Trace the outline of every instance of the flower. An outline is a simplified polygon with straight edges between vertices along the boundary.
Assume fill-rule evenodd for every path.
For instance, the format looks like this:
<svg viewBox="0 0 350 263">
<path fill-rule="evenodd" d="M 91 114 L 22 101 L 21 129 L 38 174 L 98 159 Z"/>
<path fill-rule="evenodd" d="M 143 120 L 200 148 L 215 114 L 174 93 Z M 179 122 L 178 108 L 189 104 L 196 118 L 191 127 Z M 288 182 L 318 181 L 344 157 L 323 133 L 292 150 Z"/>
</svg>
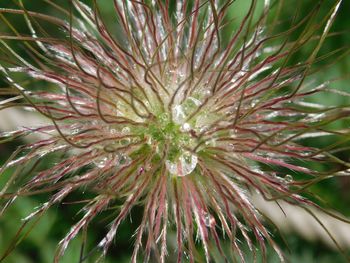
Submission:
<svg viewBox="0 0 350 263">
<path fill-rule="evenodd" d="M 190 262 L 195 262 L 198 241 L 202 244 L 207 263 L 212 257 L 212 241 L 216 246 L 223 259 L 229 260 L 221 247 L 220 233 L 229 239 L 235 253 L 243 263 L 245 258 L 237 236 L 242 236 L 253 254 L 255 243 L 265 252 L 266 241 L 273 247 L 283 262 L 284 256 L 264 223 L 265 217 L 255 208 L 251 196 L 256 194 L 273 201 L 281 199 L 298 206 L 319 206 L 302 195 L 303 191 L 315 182 L 342 171 L 322 172 L 312 168 L 312 164 L 322 162 L 328 158 L 336 160 L 329 150 L 305 146 L 299 140 L 303 138 L 333 133 L 326 125 L 347 116 L 348 111 L 338 108 L 334 109 L 302 101 L 327 89 L 326 83 L 314 87 L 308 78 L 319 51 L 329 32 L 341 2 L 336 0 L 322 22 L 314 23 L 319 10 L 317 5 L 306 18 L 291 17 L 290 29 L 277 33 L 278 19 L 271 20 L 275 6 L 266 0 L 263 6 L 253 0 L 245 15 L 238 23 L 228 17 L 235 1 L 117 1 L 113 2 L 117 21 L 112 27 L 105 23 L 96 0 L 92 8 L 78 0 L 72 0 L 70 8 L 65 9 L 50 0 L 45 0 L 57 11 L 57 16 L 30 11 L 19 0 L 17 9 L 0 8 L 1 19 L 8 24 L 13 34 L 1 34 L 2 65 L 0 69 L 14 97 L 0 104 L 4 108 L 20 105 L 34 109 L 50 120 L 51 124 L 33 128 L 26 127 L 2 136 L 5 141 L 34 133 L 45 135 L 43 139 L 27 144 L 14 153 L 2 169 L 28 166 L 53 153 L 63 153 L 60 161 L 48 168 L 28 174 L 17 174 L 23 182 L 13 193 L 7 191 L 7 184 L 0 194 L 7 200 L 6 207 L 22 195 L 46 192 L 52 193 L 50 198 L 26 218 L 25 222 L 37 217 L 72 193 L 84 188 L 94 195 L 84 207 L 83 214 L 60 243 L 54 261 L 59 261 L 70 242 L 92 222 L 98 214 L 122 202 L 116 217 L 112 219 L 104 238 L 97 245 L 105 255 L 116 235 L 118 228 L 135 205 L 141 204 L 144 210 L 142 219 L 135 235 L 132 263 L 142 257 L 147 263 L 152 252 L 160 263 L 166 261 L 169 228 L 175 225 L 178 263 L 187 255 Z M 5 17 L 11 13 L 24 18 L 31 33 L 30 37 L 18 32 Z M 292 58 L 305 44 L 314 40 L 315 47 L 304 62 L 292 63 Z M 21 40 L 29 56 L 21 54 L 7 43 L 11 40 Z M 20 73 L 35 82 L 24 86 L 15 79 Z M 65 33 L 64 37 L 48 32 L 45 22 Z M 303 176 L 310 179 L 298 179 L 291 177 L 292 173 Z M 262 14 L 256 20 L 255 15 L 260 9 Z M 227 27 L 232 35 L 225 34 Z"/>
</svg>

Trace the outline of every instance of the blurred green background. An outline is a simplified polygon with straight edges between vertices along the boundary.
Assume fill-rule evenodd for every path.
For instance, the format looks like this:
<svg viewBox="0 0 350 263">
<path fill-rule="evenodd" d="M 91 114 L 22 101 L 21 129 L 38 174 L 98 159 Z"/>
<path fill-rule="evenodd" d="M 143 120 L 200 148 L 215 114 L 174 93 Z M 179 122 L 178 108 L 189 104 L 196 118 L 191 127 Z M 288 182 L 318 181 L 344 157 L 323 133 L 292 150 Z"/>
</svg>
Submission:
<svg viewBox="0 0 350 263">
<path fill-rule="evenodd" d="M 42 263 L 51 262 L 58 242 L 69 230 L 73 223 L 79 220 L 81 204 L 61 204 L 50 209 L 34 227 L 28 235 L 14 250 L 10 256 L 5 259 L 3 263 Z M 290 262 L 319 263 L 336 263 L 346 262 L 343 256 L 335 249 L 329 247 L 320 241 L 309 242 L 294 233 L 286 233 L 284 236 L 291 252 L 288 252 L 287 246 L 283 244 L 282 239 L 278 239 Z M 21 219 L 26 217 L 36 207 L 46 200 L 47 196 L 22 197 L 15 202 L 0 219 L 0 256 L 5 251 L 21 225 Z M 350 217 L 350 178 L 334 178 L 314 186 L 312 190 L 323 198 L 333 208 Z M 115 244 L 111 249 L 105 262 L 129 262 L 133 247 L 133 235 L 139 223 L 142 209 L 138 207 L 131 212 L 132 221 L 125 221 L 119 228 Z M 328 38 L 320 53 L 325 54 L 340 47 L 350 47 L 350 1 L 344 1 L 332 30 L 341 34 Z M 349 83 L 350 63 L 349 55 L 344 58 L 321 62 L 319 66 L 323 63 L 334 63 L 331 67 L 324 71 L 315 74 L 318 83 L 340 77 L 340 80 L 331 83 L 331 87 L 341 90 L 350 91 Z M 89 228 L 88 233 L 89 237 L 88 242 L 90 247 L 102 238 L 110 219 L 100 215 Z M 290 8 L 282 12 L 281 20 L 287 19 L 295 13 L 295 4 L 301 4 L 301 17 L 306 15 L 320 1 L 310 0 L 301 1 L 297 0 L 288 0 L 286 5 L 290 4 Z M 61 262 L 66 263 L 79 262 L 81 236 L 78 236 L 70 245 Z M 320 94 L 314 97 L 315 101 L 332 105 L 350 105 L 349 98 L 345 97 L 341 100 L 336 96 Z M 17 147 L 24 143 L 21 141 L 14 142 L 0 145 L 0 164 L 4 162 Z M 55 14 L 54 10 L 42 1 L 24 1 L 27 8 L 49 14 Z M 248 6 L 250 1 L 240 0 L 230 10 L 229 16 L 241 18 Z M 109 24 L 113 26 L 113 10 L 110 6 L 110 1 L 98 1 L 102 11 Z M 325 146 L 337 140 L 335 137 L 314 141 L 307 142 L 313 145 Z M 277 255 L 269 247 L 268 252 L 268 262 L 279 262 Z M 300 59 L 312 49 L 312 44 L 302 49 L 294 59 Z M 21 20 L 12 19 L 11 21 L 16 28 L 25 30 L 25 23 Z M 321 13 L 326 14 L 333 1 L 323 1 Z M 12 171 L 8 170 L 0 176 L 0 189 Z M 350 151 L 342 151 L 339 157 L 349 162 Z M 349 119 L 336 124 L 340 128 L 350 128 Z M 0 0 L 0 7 L 7 7 L 14 6 L 11 1 Z M 95 262 L 98 253 L 96 253 L 83 262 Z M 7 32 L 6 26 L 0 24 L 0 32 Z M 66 202 L 81 199 L 70 196 Z M 175 245 L 168 249 L 171 255 L 175 250 Z M 55 155 L 45 163 L 54 163 Z M 0 87 L 5 87 L 6 83 L 0 80 Z M 16 48 L 20 49 L 18 42 L 13 42 Z M 174 258 L 169 257 L 167 262 L 174 262 Z M 61 0 L 60 4 L 66 5 L 67 1 Z M 227 251 L 230 245 L 226 244 Z M 169 233 L 175 238 L 175 234 Z"/>
</svg>

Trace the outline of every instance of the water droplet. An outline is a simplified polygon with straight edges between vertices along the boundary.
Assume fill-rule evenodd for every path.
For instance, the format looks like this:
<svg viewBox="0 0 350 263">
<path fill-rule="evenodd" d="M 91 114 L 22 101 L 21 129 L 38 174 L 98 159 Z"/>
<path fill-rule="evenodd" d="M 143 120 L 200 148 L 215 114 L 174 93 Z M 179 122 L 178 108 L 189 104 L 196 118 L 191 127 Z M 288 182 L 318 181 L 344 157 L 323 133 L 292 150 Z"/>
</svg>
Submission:
<svg viewBox="0 0 350 263">
<path fill-rule="evenodd" d="M 108 160 L 107 156 L 103 156 L 103 157 L 96 158 L 93 162 L 98 168 L 104 168 Z"/>
<path fill-rule="evenodd" d="M 130 143 L 131 141 L 131 139 L 129 138 L 124 138 L 120 140 L 120 144 L 123 146 L 124 146 Z"/>
<path fill-rule="evenodd" d="M 153 140 L 151 136 L 149 137 L 147 137 L 147 139 L 146 143 L 149 145 L 153 145 L 154 141 L 153 143 Z"/>
<path fill-rule="evenodd" d="M 162 114 L 161 114 L 159 118 L 161 123 L 168 123 L 169 119 L 168 114 L 164 113 Z"/>
<path fill-rule="evenodd" d="M 216 144 L 216 140 L 214 139 L 209 139 L 211 140 L 207 140 L 205 143 L 206 146 L 215 146 Z"/>
<path fill-rule="evenodd" d="M 193 106 L 200 106 L 201 104 L 201 103 L 198 99 L 191 97 L 187 98 L 193 103 Z"/>
<path fill-rule="evenodd" d="M 166 160 L 166 167 L 170 174 L 176 174 L 177 172 L 177 165 L 174 163 L 168 160 Z"/>
<path fill-rule="evenodd" d="M 119 158 L 119 163 L 122 165 L 129 165 L 131 162 L 132 161 L 130 157 L 126 155 L 122 154 Z"/>
<path fill-rule="evenodd" d="M 183 132 L 187 132 L 191 130 L 191 125 L 188 123 L 184 123 L 181 127 L 181 131 Z"/>
<path fill-rule="evenodd" d="M 253 99 L 255 100 L 252 100 L 251 105 L 251 107 L 255 107 L 259 101 L 257 99 Z"/>
<path fill-rule="evenodd" d="M 174 122 L 178 124 L 182 124 L 184 121 L 186 117 L 182 106 L 181 105 L 177 105 L 172 108 L 172 110 L 173 118 Z"/>
<path fill-rule="evenodd" d="M 215 223 L 215 218 L 209 213 L 205 213 L 204 216 L 204 222 L 207 227 L 211 227 L 215 226 L 216 222 Z"/>
<path fill-rule="evenodd" d="M 235 149 L 235 145 L 231 143 L 229 143 L 227 149 L 230 151 L 234 151 Z"/>
<path fill-rule="evenodd" d="M 112 128 L 111 130 L 110 128 L 110 133 L 114 135 L 117 134 L 117 130 Z"/>
<path fill-rule="evenodd" d="M 230 136 L 235 138 L 237 136 L 238 132 L 238 130 L 236 129 L 230 129 L 229 132 Z"/>
<path fill-rule="evenodd" d="M 199 132 L 201 133 L 205 132 L 209 130 L 209 127 L 207 126 L 202 126 L 201 128 L 200 126 Z"/>
<path fill-rule="evenodd" d="M 72 132 L 72 134 L 78 134 L 80 130 L 78 129 L 74 129 Z"/>
<path fill-rule="evenodd" d="M 212 92 L 209 88 L 210 87 L 208 86 L 205 87 L 208 88 L 205 92 L 204 91 L 205 98 L 211 97 L 212 96 Z M 206 85 L 208 85 L 207 83 Z"/>
<path fill-rule="evenodd" d="M 198 157 L 195 155 L 189 152 L 185 152 L 178 158 L 177 162 L 174 163 L 168 160 L 166 162 L 166 167 L 169 172 L 174 175 L 181 176 L 179 177 L 185 176 L 193 172 L 197 165 L 198 161 Z"/>
<path fill-rule="evenodd" d="M 130 132 L 130 128 L 129 127 L 125 127 L 122 129 L 122 133 L 125 134 L 129 134 Z"/>
<path fill-rule="evenodd" d="M 285 176 L 285 180 L 289 183 L 293 182 L 293 176 L 288 174 Z"/>
</svg>

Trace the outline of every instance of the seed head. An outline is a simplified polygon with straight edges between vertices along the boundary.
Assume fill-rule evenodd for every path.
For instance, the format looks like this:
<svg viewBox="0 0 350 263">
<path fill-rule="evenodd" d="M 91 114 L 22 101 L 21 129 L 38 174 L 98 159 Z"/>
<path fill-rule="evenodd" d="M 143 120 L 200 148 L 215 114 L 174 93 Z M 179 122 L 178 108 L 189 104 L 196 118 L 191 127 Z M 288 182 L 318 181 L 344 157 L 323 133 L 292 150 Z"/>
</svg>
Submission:
<svg viewBox="0 0 350 263">
<path fill-rule="evenodd" d="M 108 24 L 102 15 L 96 0 L 91 7 L 78 0 L 71 0 L 68 7 L 59 6 L 51 0 L 42 0 L 52 6 L 57 14 L 51 15 L 28 10 L 19 0 L 15 9 L 0 8 L 0 16 L 13 34 L 0 34 L 2 75 L 11 87 L 3 90 L 14 95 L 0 104 L 2 109 L 20 106 L 33 109 L 46 117 L 49 123 L 40 127 L 19 129 L 2 135 L 4 141 L 35 133 L 44 138 L 19 148 L 3 167 L 2 171 L 15 167 L 18 171 L 12 176 L 20 178 L 14 187 L 7 184 L 0 193 L 6 207 L 23 195 L 47 192 L 51 194 L 50 198 L 24 220 L 29 222 L 74 192 L 80 193 L 82 200 L 86 199 L 81 188 L 94 195 L 85 206 L 81 217 L 59 244 L 55 258 L 57 263 L 72 239 L 85 230 L 98 214 L 109 209 L 119 213 L 111 220 L 104 238 L 97 245 L 105 255 L 116 235 L 118 228 L 135 206 L 143 206 L 143 216 L 135 235 L 132 262 L 137 262 L 141 257 L 147 263 L 151 257 L 157 261 L 166 262 L 169 231 L 174 228 L 176 232 L 177 261 L 181 262 L 187 256 L 190 262 L 198 260 L 198 244 L 202 245 L 207 263 L 217 251 L 226 262 L 232 261 L 222 250 L 220 234 L 227 238 L 236 257 L 245 262 L 239 239 L 244 239 L 253 254 L 257 243 L 264 255 L 267 242 L 274 248 L 283 262 L 284 257 L 264 223 L 268 217 L 256 209 L 251 197 L 257 194 L 270 201 L 282 200 L 301 207 L 319 206 L 301 195 L 312 183 L 345 171 L 320 171 L 313 169 L 314 164 L 330 159 L 336 163 L 342 163 L 331 152 L 337 145 L 319 149 L 303 145 L 302 139 L 334 133 L 326 125 L 348 116 L 349 111 L 342 107 L 330 108 L 305 101 L 319 92 L 330 92 L 327 83 L 316 85 L 311 80 L 313 62 L 323 59 L 317 55 L 328 35 L 341 1 L 336 0 L 321 21 L 315 22 L 319 15 L 319 6 L 315 6 L 306 17 L 279 18 L 279 13 L 291 3 L 252 0 L 244 16 L 235 20 L 235 1 L 152 1 L 114 0 L 113 5 L 113 23 Z M 30 31 L 30 36 L 17 31 L 5 17 L 14 15 L 24 18 Z M 303 61 L 293 62 L 296 54 L 307 42 L 315 47 Z M 36 168 L 44 156 L 61 155 L 58 162 L 45 169 Z M 26 55 L 11 46 L 12 40 L 19 40 L 25 49 Z M 17 79 L 24 74 L 29 81 L 27 86 Z M 31 173 L 23 173 L 22 168 L 32 166 Z M 56 34 L 50 32 L 46 25 L 59 30 Z M 288 30 L 279 30 L 284 24 L 288 24 Z M 113 208 L 116 203 L 123 205 Z"/>
</svg>

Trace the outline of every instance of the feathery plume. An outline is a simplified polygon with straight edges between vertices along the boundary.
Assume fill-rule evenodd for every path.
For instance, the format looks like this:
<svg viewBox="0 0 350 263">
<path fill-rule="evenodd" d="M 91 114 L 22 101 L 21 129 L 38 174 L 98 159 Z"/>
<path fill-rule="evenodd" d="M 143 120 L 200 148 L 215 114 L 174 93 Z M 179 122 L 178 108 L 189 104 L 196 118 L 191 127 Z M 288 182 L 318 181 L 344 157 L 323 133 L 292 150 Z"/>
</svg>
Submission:
<svg viewBox="0 0 350 263">
<path fill-rule="evenodd" d="M 335 0 L 327 14 L 320 19 L 321 1 L 304 17 L 300 17 L 297 8 L 294 16 L 280 19 L 280 14 L 290 5 L 289 1 L 252 1 L 242 18 L 235 18 L 235 1 L 209 1 L 113 0 L 113 28 L 105 20 L 96 1 L 90 6 L 78 0 L 72 0 L 64 7 L 51 0 L 41 0 L 55 10 L 55 15 L 30 10 L 19 0 L 14 8 L 0 8 L 0 17 L 10 33 L 0 33 L 0 71 L 9 88 L 1 89 L 0 94 L 8 98 L 0 102 L 1 110 L 19 106 L 37 111 L 52 122 L 38 127 L 26 127 L 1 135 L 1 143 L 35 133 L 45 137 L 20 147 L 2 167 L 1 172 L 15 167 L 15 172 L 0 193 L 3 214 L 8 206 L 22 196 L 49 192 L 50 198 L 24 220 L 24 225 L 40 217 L 51 207 L 61 202 L 70 194 L 84 189 L 93 194 L 82 211 L 82 215 L 59 244 L 54 262 L 59 261 L 72 239 L 85 230 L 97 215 L 111 208 L 119 212 L 110 222 L 104 238 L 96 245 L 105 256 L 116 235 L 120 225 L 135 206 L 143 206 L 143 216 L 134 238 L 133 262 L 156 260 L 166 263 L 169 232 L 174 226 L 176 233 L 177 263 L 186 259 L 192 262 L 200 261 L 198 249 L 200 243 L 207 263 L 211 261 L 213 253 L 219 253 L 225 262 L 233 262 L 222 247 L 221 235 L 229 240 L 235 261 L 247 261 L 239 240 L 243 239 L 256 259 L 255 245 L 265 254 L 267 243 L 274 248 L 282 262 L 285 257 L 265 224 L 268 216 L 255 208 L 251 195 L 257 194 L 270 201 L 283 200 L 295 206 L 323 208 L 306 197 L 310 186 L 331 176 L 349 174 L 349 163 L 336 157 L 332 151 L 349 140 L 349 130 L 335 131 L 328 125 L 349 116 L 349 108 L 338 106 L 329 107 L 306 101 L 321 92 L 337 92 L 324 83 L 315 84 L 313 64 L 341 53 L 343 49 L 319 57 L 319 52 L 328 35 L 342 1 Z M 320 150 L 303 144 L 303 139 L 336 134 L 341 140 Z M 45 169 L 37 169 L 44 156 L 61 155 L 60 161 Z M 24 18 L 30 34 L 20 32 L 10 21 L 11 16 Z M 301 61 L 294 62 L 295 55 L 307 44 L 313 45 L 313 50 Z M 315 164 L 327 162 L 340 164 L 336 170 L 318 171 Z M 13 41 L 19 41 L 24 50 L 14 48 Z M 2 259 L 6 257 L 14 247 L 9 247 Z M 27 81 L 18 81 L 19 76 L 25 76 Z"/>
</svg>

